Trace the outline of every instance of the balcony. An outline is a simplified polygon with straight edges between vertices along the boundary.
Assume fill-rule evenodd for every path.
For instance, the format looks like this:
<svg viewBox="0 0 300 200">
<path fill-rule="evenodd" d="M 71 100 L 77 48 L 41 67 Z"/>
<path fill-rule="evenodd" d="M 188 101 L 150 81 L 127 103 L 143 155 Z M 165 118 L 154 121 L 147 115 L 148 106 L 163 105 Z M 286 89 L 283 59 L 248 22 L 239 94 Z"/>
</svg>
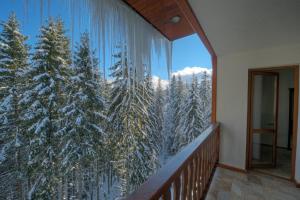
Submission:
<svg viewBox="0 0 300 200">
<path fill-rule="evenodd" d="M 168 199 L 282 199 L 300 199 L 300 190 L 294 186 L 300 187 L 300 142 L 299 107 L 300 19 L 300 1 L 264 1 L 254 0 L 250 1 L 190 0 L 157 0 L 149 1 L 123 0 L 147 21 L 155 27 L 165 38 L 166 44 L 177 39 L 193 33 L 197 33 L 211 56 L 212 66 L 212 122 L 218 121 L 222 124 L 221 131 L 218 123 L 213 124 L 194 141 L 172 158 L 172 160 L 151 177 L 137 190 L 128 196 L 127 200 Z M 132 42 L 123 41 L 128 52 L 134 52 L 132 58 L 138 58 L 139 50 L 144 49 L 146 54 L 152 51 L 144 47 L 144 42 L 135 42 L 135 37 L 141 35 L 147 35 L 146 40 L 151 47 L 153 34 L 146 34 L 148 29 L 139 26 L 133 30 L 142 30 L 142 34 L 132 34 L 131 30 L 132 20 L 125 20 L 129 28 L 125 28 L 114 22 L 124 19 L 116 12 L 117 18 L 109 17 L 110 21 L 96 24 L 105 25 L 100 30 L 104 32 L 120 32 L 110 28 L 116 24 Z M 45 167 L 46 172 L 62 168 L 54 162 L 48 162 L 51 168 Z M 274 176 L 264 175 L 272 170 L 267 167 L 284 166 L 273 171 Z M 106 11 L 100 6 L 93 6 L 95 12 L 100 13 Z M 171 45 L 166 45 L 165 54 L 171 57 Z M 110 43 L 115 45 L 114 41 L 108 41 L 98 35 L 102 41 L 98 44 Z M 45 143 L 52 148 L 52 138 L 48 137 Z M 144 68 L 144 63 L 139 63 L 143 59 L 136 59 L 139 67 Z M 57 181 L 47 172 L 51 184 Z M 13 190 L 3 184 L 1 195 L 4 189 L 9 191 Z M 37 143 L 37 147 L 42 151 L 47 148 Z M 3 180 L 15 180 L 9 177 L 5 174 Z M 256 167 L 260 166 L 260 172 L 251 170 Z M 287 178 L 277 178 L 278 172 Z M 33 178 L 40 182 L 40 178 L 34 174 Z M 73 165 L 68 166 L 77 173 Z M 75 192 L 75 184 L 70 184 Z M 281 157 L 282 153 L 287 152 L 286 156 Z M 117 40 L 123 34 L 117 34 Z M 75 180 L 73 173 L 70 179 Z M 115 16 L 109 12 L 107 16 Z M 109 52 L 113 52 L 111 48 L 107 48 Z M 104 52 L 103 59 L 108 56 Z M 39 150 L 33 152 L 39 155 Z M 133 163 L 129 158 L 127 163 Z M 95 163 L 90 160 L 91 166 Z M 133 46 L 138 44 L 138 49 Z M 65 183 L 59 185 L 65 187 Z M 59 176 L 63 182 L 64 178 Z M 120 9 L 111 9 L 116 11 Z"/>
<path fill-rule="evenodd" d="M 252 171 L 248 172 L 237 171 L 223 168 L 218 166 L 220 138 L 220 124 L 212 124 L 209 128 L 204 131 L 198 138 L 179 153 L 167 164 L 154 175 L 147 180 L 141 187 L 127 198 L 127 200 L 134 200 L 141 199 L 148 200 L 164 199 L 162 200 L 205 199 L 212 200 L 227 199 L 274 199 L 295 200 L 300 198 L 300 190 L 296 188 L 294 184 L 289 181 Z"/>
<path fill-rule="evenodd" d="M 127 198 L 127 200 L 148 199 L 159 199 L 161 198 L 165 200 L 176 199 L 202 199 L 204 198 L 208 188 L 216 166 L 218 162 L 219 149 L 220 133 L 219 124 L 212 124 L 209 128 L 204 131 L 199 137 L 180 152 L 156 174 L 148 179 L 140 188 Z"/>
</svg>

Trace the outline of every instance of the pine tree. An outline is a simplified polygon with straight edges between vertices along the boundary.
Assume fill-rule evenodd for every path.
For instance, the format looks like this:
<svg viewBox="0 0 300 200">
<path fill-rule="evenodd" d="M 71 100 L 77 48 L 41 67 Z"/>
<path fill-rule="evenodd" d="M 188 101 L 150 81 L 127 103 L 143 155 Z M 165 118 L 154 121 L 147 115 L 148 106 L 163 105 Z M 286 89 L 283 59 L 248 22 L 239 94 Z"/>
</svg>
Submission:
<svg viewBox="0 0 300 200">
<path fill-rule="evenodd" d="M 81 42 L 76 49 L 74 59 L 74 74 L 71 78 L 71 82 L 67 89 L 67 99 L 66 106 L 62 109 L 65 116 L 67 129 L 62 139 L 62 150 L 61 154 L 63 171 L 70 175 L 76 174 L 77 178 L 75 180 L 71 179 L 68 183 L 68 185 L 72 185 L 73 190 L 78 190 L 75 192 L 78 200 L 87 197 L 91 198 L 91 191 L 96 188 L 99 188 L 99 181 L 90 189 L 88 183 L 82 184 L 79 180 L 83 181 L 83 172 L 89 177 L 87 181 L 91 183 L 95 177 L 95 179 L 100 177 L 99 171 L 98 171 L 103 163 L 103 149 L 105 130 L 104 126 L 106 124 L 105 108 L 106 110 L 106 101 L 101 95 L 101 83 L 97 68 L 98 68 L 98 61 L 93 50 L 91 51 L 89 38 L 87 33 L 84 33 L 81 37 Z M 90 172 L 94 170 L 95 174 Z"/>
<path fill-rule="evenodd" d="M 185 99 L 186 95 L 186 89 L 184 84 L 182 80 L 180 75 L 178 75 L 178 78 L 176 84 L 176 90 L 175 107 L 175 113 L 174 117 L 175 123 L 175 135 L 176 135 L 180 128 L 180 120 L 182 116 L 180 114 L 181 108 L 182 110 L 183 103 Z"/>
<path fill-rule="evenodd" d="M 68 81 L 70 70 L 70 59 L 69 41 L 64 34 L 63 22 L 50 20 L 46 26 L 42 26 L 33 58 L 33 64 L 28 70 L 26 79 L 31 80 L 19 103 L 25 107 L 26 109 L 22 115 L 27 134 L 26 135 L 29 140 L 29 153 L 27 166 L 30 179 L 28 198 L 33 198 L 52 199 L 57 197 L 57 190 L 58 184 L 61 180 L 59 170 L 59 151 L 60 138 L 64 131 L 63 116 L 59 113 L 65 101 L 65 87 Z"/>
<path fill-rule="evenodd" d="M 191 87 L 190 88 L 188 94 L 184 103 L 181 107 L 179 114 L 181 117 L 179 123 L 179 125 L 176 131 L 176 134 L 175 139 L 173 145 L 173 149 L 176 151 L 180 150 L 183 147 L 194 140 L 203 130 L 204 126 L 203 121 L 201 110 L 201 106 L 200 101 L 198 83 L 197 76 L 193 75 Z"/>
<path fill-rule="evenodd" d="M 0 35 L 0 125 L 0 172 L 9 171 L 10 178 L 6 177 L 6 180 L 0 180 L 1 181 L 0 185 L 1 195 L 6 195 L 7 190 L 17 191 L 18 195 L 11 198 L 19 198 L 22 196 L 21 179 L 23 178 L 22 167 L 24 163 L 21 159 L 24 155 L 24 149 L 25 143 L 19 117 L 20 108 L 18 104 L 19 94 L 22 93 L 22 86 L 26 83 L 22 76 L 24 70 L 28 64 L 28 47 L 25 43 L 27 38 L 20 33 L 19 23 L 18 22 L 15 14 L 11 14 L 7 22 L 1 24 L 3 29 Z"/>
<path fill-rule="evenodd" d="M 164 122 L 164 134 L 166 135 L 167 139 L 166 138 L 167 144 L 167 149 L 168 153 L 174 155 L 177 151 L 177 150 L 173 148 L 175 140 L 175 136 L 179 130 L 179 128 L 181 116 L 179 113 L 185 96 L 185 88 L 180 75 L 179 75 L 177 79 L 174 75 L 172 78 L 171 83 L 169 87 L 169 96 L 167 100 L 166 113 L 165 111 L 166 118 Z"/>
<path fill-rule="evenodd" d="M 166 146 L 167 153 L 172 154 L 172 148 L 175 135 L 175 131 L 176 127 L 175 118 L 174 118 L 176 111 L 177 100 L 176 87 L 176 78 L 177 77 L 173 76 L 169 85 L 168 90 L 168 94 L 166 100 L 166 106 L 164 114 L 163 134 L 165 139 L 165 145 L 163 146 Z"/>
<path fill-rule="evenodd" d="M 187 94 L 186 87 L 182 80 L 181 75 L 178 75 L 178 77 L 176 85 L 176 95 L 177 105 L 176 110 L 177 108 L 176 113 L 178 113 L 179 112 L 181 108 L 181 104 L 182 104 Z M 178 126 L 180 118 L 181 117 L 177 115 L 175 118 L 176 122 L 176 127 Z"/>
<path fill-rule="evenodd" d="M 115 62 L 110 68 L 112 81 L 108 84 L 107 88 L 110 88 L 109 95 L 109 105 L 107 113 L 109 121 L 107 129 L 111 136 L 107 138 L 106 147 L 106 153 L 107 157 L 110 161 L 107 164 L 106 170 L 107 172 L 108 195 L 110 195 L 110 191 L 114 181 L 120 178 L 121 161 L 122 153 L 120 149 L 122 138 L 123 131 L 125 128 L 123 124 L 123 115 L 127 113 L 121 113 L 123 112 L 127 112 L 122 110 L 125 98 L 127 93 L 128 93 L 127 88 L 128 77 L 127 64 L 127 59 L 122 59 L 122 52 L 120 52 L 114 55 L 113 55 Z M 126 68 L 122 68 L 123 64 Z"/>
<path fill-rule="evenodd" d="M 148 111 L 148 104 L 146 100 L 143 82 L 136 79 L 134 71 L 128 65 L 125 52 L 124 57 L 120 53 L 115 56 L 118 61 L 111 67 L 113 82 L 112 81 L 113 90 L 112 88 L 111 99 L 112 101 L 109 109 L 110 123 L 114 132 L 115 148 L 116 149 L 115 158 L 118 162 L 117 168 L 121 181 L 121 186 L 122 196 L 123 196 L 133 191 L 144 182 L 157 166 L 156 149 L 154 141 L 150 138 L 154 138 L 149 133 L 150 117 Z M 124 60 L 122 62 L 122 56 Z"/>
<path fill-rule="evenodd" d="M 203 124 L 204 128 L 205 128 L 210 124 L 211 110 L 211 104 L 212 96 L 211 91 L 212 93 L 211 81 L 207 72 L 204 72 L 201 78 L 201 81 L 199 89 L 199 94 L 201 102 L 201 109 Z"/>
<path fill-rule="evenodd" d="M 156 112 L 157 107 L 155 103 L 155 93 L 153 84 L 151 74 L 147 74 L 144 81 L 144 84 L 141 85 L 143 93 L 142 95 L 144 99 L 144 105 L 146 106 L 148 115 L 148 119 L 146 119 L 146 123 L 145 128 L 146 126 L 146 132 L 148 133 L 149 141 L 153 141 L 154 146 L 152 147 L 155 147 L 155 153 L 160 153 L 162 146 L 163 142 L 162 138 L 161 131 L 162 118 L 160 119 Z M 154 158 L 156 159 L 156 155 Z"/>
<path fill-rule="evenodd" d="M 156 130 L 159 137 L 159 143 L 160 151 L 162 150 L 164 142 L 163 133 L 162 135 L 163 125 L 163 120 L 164 122 L 163 113 L 163 106 L 165 101 L 164 96 L 164 92 L 162 88 L 161 81 L 160 77 L 158 80 L 158 84 L 154 95 L 154 100 L 153 104 L 154 108 L 154 115 L 156 118 L 156 123 L 157 127 Z"/>
</svg>

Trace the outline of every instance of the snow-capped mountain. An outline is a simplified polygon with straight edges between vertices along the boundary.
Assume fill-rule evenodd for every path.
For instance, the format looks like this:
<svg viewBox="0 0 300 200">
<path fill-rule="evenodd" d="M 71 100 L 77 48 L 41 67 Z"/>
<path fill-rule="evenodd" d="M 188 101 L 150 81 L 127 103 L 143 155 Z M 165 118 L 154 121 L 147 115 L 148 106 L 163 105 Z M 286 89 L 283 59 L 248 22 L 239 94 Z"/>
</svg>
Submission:
<svg viewBox="0 0 300 200">
<path fill-rule="evenodd" d="M 208 77 L 211 77 L 212 73 L 212 69 L 211 68 L 203 67 L 198 67 L 194 66 L 196 67 L 186 67 L 183 69 L 172 73 L 172 76 L 178 76 L 180 75 L 183 82 L 186 83 L 190 84 L 191 83 L 193 74 L 195 74 L 198 79 L 199 83 L 201 81 L 202 77 L 202 75 L 206 72 L 208 75 Z M 161 82 L 162 88 L 165 89 L 166 89 L 169 84 L 169 80 L 163 80 L 162 78 Z M 152 79 L 154 87 L 156 88 L 158 83 L 159 77 L 157 76 L 153 76 Z"/>
</svg>

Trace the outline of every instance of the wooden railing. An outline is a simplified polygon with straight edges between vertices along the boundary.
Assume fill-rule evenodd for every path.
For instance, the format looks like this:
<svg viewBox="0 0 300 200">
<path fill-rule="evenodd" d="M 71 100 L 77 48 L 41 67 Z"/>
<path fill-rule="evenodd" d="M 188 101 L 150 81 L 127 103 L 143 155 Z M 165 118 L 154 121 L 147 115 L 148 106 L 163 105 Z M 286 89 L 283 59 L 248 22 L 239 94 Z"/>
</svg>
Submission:
<svg viewBox="0 0 300 200">
<path fill-rule="evenodd" d="M 207 191 L 217 163 L 218 163 L 220 134 L 219 124 L 213 124 L 207 129 L 189 145 L 176 155 L 164 166 L 155 174 L 151 177 L 136 191 L 131 194 L 126 200 L 157 200 L 161 199 L 166 200 L 185 200 L 204 199 Z"/>
</svg>

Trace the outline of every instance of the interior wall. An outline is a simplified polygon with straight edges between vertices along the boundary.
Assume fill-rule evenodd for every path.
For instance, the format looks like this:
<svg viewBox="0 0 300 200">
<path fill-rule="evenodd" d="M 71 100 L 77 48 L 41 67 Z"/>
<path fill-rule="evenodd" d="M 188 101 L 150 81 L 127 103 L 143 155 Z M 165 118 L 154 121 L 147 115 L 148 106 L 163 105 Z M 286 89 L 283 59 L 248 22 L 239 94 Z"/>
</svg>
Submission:
<svg viewBox="0 0 300 200">
<path fill-rule="evenodd" d="M 300 62 L 300 45 L 295 45 L 293 46 L 287 46 L 269 49 L 264 49 L 257 51 L 247 52 L 222 56 L 218 56 L 218 69 L 217 74 L 218 78 L 217 87 L 217 119 L 221 124 L 221 138 L 220 163 L 239 168 L 245 169 L 247 130 L 247 113 L 248 91 L 248 69 L 253 68 L 259 68 L 271 66 L 277 66 L 294 65 Z M 300 183 L 300 138 L 299 133 L 300 129 L 298 126 L 298 143 L 296 153 L 296 180 Z"/>
</svg>

